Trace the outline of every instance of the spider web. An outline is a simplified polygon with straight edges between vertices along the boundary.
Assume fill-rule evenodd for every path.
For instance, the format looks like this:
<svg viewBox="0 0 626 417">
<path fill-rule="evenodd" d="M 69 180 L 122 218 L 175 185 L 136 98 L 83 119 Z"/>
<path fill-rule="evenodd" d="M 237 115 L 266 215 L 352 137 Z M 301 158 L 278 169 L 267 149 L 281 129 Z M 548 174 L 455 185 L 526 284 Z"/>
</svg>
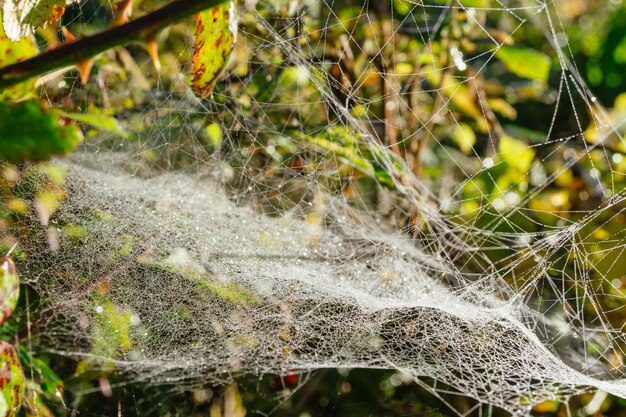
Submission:
<svg viewBox="0 0 626 417">
<path fill-rule="evenodd" d="M 240 3 L 239 43 L 224 79 L 209 100 L 198 101 L 176 74 L 163 76 L 132 106 L 116 115 L 134 135 L 132 142 L 108 134 L 87 140 L 81 150 L 60 164 L 67 170 L 67 198 L 49 223 L 21 245 L 29 252 L 24 279 L 43 295 L 41 310 L 53 313 L 40 337 L 48 350 L 108 369 L 124 371 L 128 381 L 188 384 L 229 382 L 237 374 L 293 373 L 325 368 L 393 368 L 424 385 L 441 397 L 450 390 L 477 400 L 480 408 L 496 406 L 512 413 L 528 414 L 534 405 L 548 399 L 561 401 L 590 389 L 626 397 L 622 359 L 624 350 L 622 271 L 625 238 L 619 224 L 623 209 L 620 118 L 602 107 L 581 78 L 567 40 L 561 1 L 400 2 L 407 10 L 398 15 L 396 3 L 369 4 L 349 15 L 346 2 Z M 489 79 L 503 69 L 496 55 L 520 35 L 534 31 L 543 36 L 555 66 L 549 88 L 511 76 L 509 90 L 523 85 L 543 97 L 551 116 L 537 139 L 513 138 L 500 124 L 486 95 Z M 150 63 L 137 59 L 130 78 L 107 92 L 114 103 L 147 83 Z M 470 124 L 479 128 L 484 124 L 483 142 L 462 153 L 450 138 Z M 554 187 L 573 171 L 585 181 L 578 204 L 571 203 Z M 488 46 L 464 58 L 462 40 L 471 34 Z M 103 64 L 90 88 L 113 77 Z M 380 7 L 392 13 L 389 21 L 376 14 Z M 462 14 L 461 29 L 448 23 Z M 567 130 L 557 124 L 563 118 L 572 122 Z M 68 76 L 61 87 L 75 90 Z M 416 48 L 401 44 L 411 36 Z M 50 246 L 50 229 L 59 242 Z M 76 101 L 86 100 L 78 88 Z M 518 165 L 530 158 L 527 169 Z M 218 146 L 209 142 L 220 135 Z"/>
</svg>

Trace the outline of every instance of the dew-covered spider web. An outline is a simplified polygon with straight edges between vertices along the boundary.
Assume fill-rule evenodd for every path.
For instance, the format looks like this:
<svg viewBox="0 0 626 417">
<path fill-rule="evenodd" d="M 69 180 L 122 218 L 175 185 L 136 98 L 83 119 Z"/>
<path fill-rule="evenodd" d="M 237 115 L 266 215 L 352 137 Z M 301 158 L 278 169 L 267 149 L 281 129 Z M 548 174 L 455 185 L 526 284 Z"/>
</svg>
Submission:
<svg viewBox="0 0 626 417">
<path fill-rule="evenodd" d="M 41 294 L 38 321 L 40 343 L 51 352 L 82 360 L 88 366 L 121 371 L 129 381 L 184 384 L 223 383 L 238 375 L 287 374 L 327 368 L 392 368 L 427 386 L 436 395 L 452 392 L 473 398 L 486 410 L 493 406 L 524 415 L 546 399 L 562 400 L 587 390 L 626 397 L 624 310 L 625 234 L 621 225 L 624 207 L 623 114 L 603 107 L 587 86 L 573 60 L 567 37 L 568 24 L 582 24 L 569 15 L 573 2 L 517 0 L 357 2 L 295 0 L 284 2 L 239 2 L 239 38 L 230 64 L 210 99 L 195 99 L 181 72 L 156 75 L 143 50 L 123 49 L 95 69 L 88 87 L 80 87 L 69 72 L 44 84 L 44 95 L 67 90 L 84 107 L 90 100 L 120 103 L 115 115 L 132 137 L 128 140 L 110 133 L 87 136 L 81 149 L 57 164 L 66 175 L 65 200 L 48 219 L 32 218 L 34 233 L 19 245 L 28 255 L 21 278 Z M 513 122 L 516 103 L 523 99 L 534 100 L 541 126 L 525 130 Z M 177 26 L 160 37 L 163 43 L 185 38 Z M 523 40 L 541 37 L 542 53 L 529 51 Z M 179 56 L 163 57 L 164 66 L 189 59 L 183 47 Z"/>
</svg>

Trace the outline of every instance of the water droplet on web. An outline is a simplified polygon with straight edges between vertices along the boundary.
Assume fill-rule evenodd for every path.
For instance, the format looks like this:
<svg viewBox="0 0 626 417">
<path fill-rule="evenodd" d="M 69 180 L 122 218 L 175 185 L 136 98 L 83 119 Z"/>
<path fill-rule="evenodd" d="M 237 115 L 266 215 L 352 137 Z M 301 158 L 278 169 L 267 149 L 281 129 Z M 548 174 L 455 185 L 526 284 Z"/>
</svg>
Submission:
<svg viewBox="0 0 626 417">
<path fill-rule="evenodd" d="M 467 68 L 467 64 L 464 62 L 463 57 L 463 53 L 456 48 L 457 47 L 453 47 L 451 48 L 450 49 L 450 54 L 453 59 L 453 61 L 455 65 L 459 71 L 465 71 Z"/>
<path fill-rule="evenodd" d="M 505 209 L 506 208 L 506 204 L 504 200 L 501 198 L 497 198 L 493 200 L 492 204 L 495 209 L 499 211 L 501 211 Z"/>
</svg>

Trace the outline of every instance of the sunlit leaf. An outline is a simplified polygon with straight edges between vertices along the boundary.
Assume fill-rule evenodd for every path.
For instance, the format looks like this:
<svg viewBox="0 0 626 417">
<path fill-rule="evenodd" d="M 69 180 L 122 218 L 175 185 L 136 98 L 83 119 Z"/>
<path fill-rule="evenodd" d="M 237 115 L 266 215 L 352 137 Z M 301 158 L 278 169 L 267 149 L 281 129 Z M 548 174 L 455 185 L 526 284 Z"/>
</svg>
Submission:
<svg viewBox="0 0 626 417">
<path fill-rule="evenodd" d="M 197 14 L 196 18 L 197 26 L 193 60 L 193 76 L 192 87 L 197 96 L 203 98 L 208 96 L 212 91 L 217 80 L 225 68 L 233 49 L 237 32 L 237 18 L 234 2 L 228 2 Z"/>
<path fill-rule="evenodd" d="M 115 117 L 106 115 L 97 109 L 93 109 L 86 113 L 64 113 L 64 116 L 78 122 L 90 125 L 98 129 L 110 132 L 124 138 L 129 138 L 130 134 L 119 122 Z"/>
<path fill-rule="evenodd" d="M 218 123 L 210 123 L 206 128 L 206 132 L 209 140 L 213 147 L 218 148 L 222 140 L 223 134 L 222 129 Z"/>
<path fill-rule="evenodd" d="M 497 98 L 488 98 L 487 103 L 493 111 L 510 120 L 514 120 L 517 116 L 517 112 L 514 107 L 513 107 L 503 99 L 495 97 Z"/>
<path fill-rule="evenodd" d="M 75 0 L 5 0 L 3 7 L 3 23 L 4 29 L 8 38 L 16 41 L 23 37 L 30 36 L 36 28 L 44 27 L 50 23 L 61 18 L 64 14 L 66 5 L 73 3 Z"/>
<path fill-rule="evenodd" d="M 92 350 L 94 354 L 112 357 L 122 354 L 129 351 L 133 344 L 131 336 L 131 328 L 133 320 L 133 316 L 132 312 L 116 305 L 105 299 L 96 307 L 96 315 L 93 328 L 93 343 Z"/>
<path fill-rule="evenodd" d="M 243 404 L 242 397 L 236 384 L 231 384 L 226 387 L 222 396 L 212 402 L 209 412 L 209 417 L 246 417 L 246 410 Z"/>
<path fill-rule="evenodd" d="M 534 198 L 529 200 L 528 204 L 529 208 L 535 212 L 534 215 L 543 222 L 547 224 L 555 224 L 560 219 L 552 213 L 566 211 L 570 209 L 570 202 L 569 193 L 566 191 L 551 191 L 549 192 L 541 193 Z"/>
<path fill-rule="evenodd" d="M 40 161 L 47 160 L 54 156 L 66 154 L 74 149 L 80 142 L 82 138 L 78 128 L 61 117 L 60 113 L 53 109 L 43 109 L 36 100 L 12 104 L 0 101 L 0 159 L 14 163 L 21 163 L 27 161 Z"/>
<path fill-rule="evenodd" d="M 622 38 L 622 39 L 617 46 L 613 51 L 613 59 L 614 59 L 616 63 L 622 64 L 626 63 L 626 36 Z"/>
<path fill-rule="evenodd" d="M 452 138 L 459 147 L 463 153 L 468 154 L 470 153 L 476 141 L 476 137 L 474 132 L 469 125 L 465 124 L 459 124 L 454 130 L 452 134 Z"/>
<path fill-rule="evenodd" d="M 535 155 L 535 150 L 530 147 L 521 141 L 505 135 L 500 138 L 499 148 L 500 150 L 500 155 L 504 161 L 506 161 L 507 165 L 514 168 L 521 173 L 526 173 L 530 168 Z"/>
<path fill-rule="evenodd" d="M 19 280 L 14 262 L 10 258 L 5 257 L 0 265 L 1 282 L 0 283 L 0 324 L 4 322 L 13 312 L 16 306 L 19 296 Z"/>
<path fill-rule="evenodd" d="M 463 0 L 458 3 L 464 7 L 469 7 L 484 8 L 489 6 L 489 0 Z"/>
<path fill-rule="evenodd" d="M 484 113 L 473 91 L 465 85 L 460 83 L 452 77 L 445 77 L 442 82 L 443 91 L 445 95 L 449 97 L 454 107 L 475 120 L 477 126 L 477 130 L 484 133 L 489 130 L 489 124 L 485 118 Z M 434 79 L 442 79 L 437 77 L 431 77 Z"/>
<path fill-rule="evenodd" d="M 234 283 L 227 283 L 221 282 L 211 275 L 200 269 L 192 260 L 187 258 L 186 251 L 172 253 L 168 258 L 160 261 L 156 261 L 147 259 L 140 259 L 142 264 L 184 277 L 190 281 L 197 283 L 201 288 L 222 299 L 241 304 L 253 304 L 257 302 L 256 296 L 246 288 Z"/>
<path fill-rule="evenodd" d="M 406 15 L 406 14 L 410 13 L 415 6 L 413 4 L 406 0 L 393 0 L 393 4 L 396 12 L 397 12 L 402 15 Z"/>
<path fill-rule="evenodd" d="M 16 416 L 21 406 L 25 385 L 25 376 L 14 347 L 10 344 L 0 340 L 0 389 L 2 393 L 0 396 L 0 416 L 5 417 L 11 417 Z"/>
<path fill-rule="evenodd" d="M 36 55 L 38 52 L 33 38 L 24 38 L 14 42 L 7 37 L 1 24 L 0 26 L 0 67 L 2 67 L 21 61 Z M 31 92 L 34 86 L 34 81 L 30 80 L 19 84 L 13 87 L 0 92 L 0 100 L 9 98 L 9 99 L 21 97 Z"/>
<path fill-rule="evenodd" d="M 510 72 L 520 77 L 543 81 L 547 81 L 549 76 L 551 64 L 550 59 L 547 55 L 535 50 L 527 48 L 502 45 L 496 53 L 496 57 L 501 61 Z"/>
<path fill-rule="evenodd" d="M 626 113 L 626 93 L 620 93 L 616 98 L 613 106 L 615 110 L 621 113 Z"/>
<path fill-rule="evenodd" d="M 318 152 L 328 152 L 339 158 L 368 176 L 375 177 L 375 171 L 370 161 L 367 160 L 361 156 L 358 150 L 350 146 L 344 146 L 340 143 L 328 139 L 319 135 L 308 135 L 304 134 L 300 137 Z"/>
<path fill-rule="evenodd" d="M 43 189 L 37 193 L 34 202 L 35 208 L 39 217 L 41 224 L 47 225 L 50 218 L 55 211 L 59 208 L 60 204 L 64 197 L 64 193 L 58 189 Z"/>
</svg>

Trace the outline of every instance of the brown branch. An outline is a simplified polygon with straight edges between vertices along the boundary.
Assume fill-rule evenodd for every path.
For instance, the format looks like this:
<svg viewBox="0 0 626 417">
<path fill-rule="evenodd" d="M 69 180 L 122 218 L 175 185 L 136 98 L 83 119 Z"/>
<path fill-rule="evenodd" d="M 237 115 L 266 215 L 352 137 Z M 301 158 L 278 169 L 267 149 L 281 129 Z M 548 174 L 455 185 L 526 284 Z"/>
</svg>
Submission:
<svg viewBox="0 0 626 417">
<path fill-rule="evenodd" d="M 91 58 L 98 54 L 115 47 L 138 41 L 145 40 L 155 35 L 163 28 L 203 10 L 207 9 L 225 2 L 225 0 L 176 0 L 163 7 L 128 23 L 108 29 L 104 31 L 61 46 L 47 51 L 32 58 L 0 68 L 0 91 L 21 82 L 67 66 L 73 65 L 82 60 Z"/>
</svg>

